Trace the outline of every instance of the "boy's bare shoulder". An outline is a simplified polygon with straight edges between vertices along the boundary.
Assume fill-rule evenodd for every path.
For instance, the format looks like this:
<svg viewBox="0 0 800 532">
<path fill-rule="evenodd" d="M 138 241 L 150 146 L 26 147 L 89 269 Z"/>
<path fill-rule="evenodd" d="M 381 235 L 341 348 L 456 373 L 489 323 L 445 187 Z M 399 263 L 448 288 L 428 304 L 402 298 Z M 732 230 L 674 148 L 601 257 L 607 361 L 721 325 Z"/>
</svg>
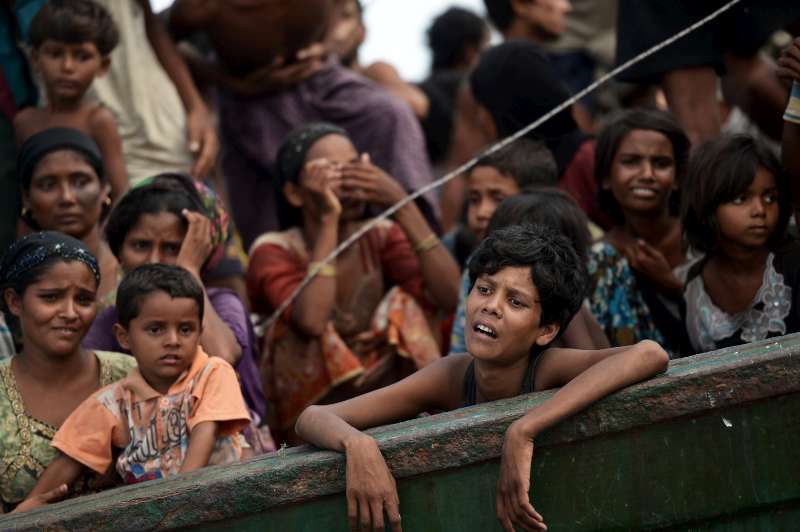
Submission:
<svg viewBox="0 0 800 532">
<path fill-rule="evenodd" d="M 97 140 L 97 136 L 103 136 L 111 134 L 118 135 L 117 122 L 112 112 L 106 107 L 99 103 L 91 103 L 86 110 L 86 122 L 87 128 L 91 136 Z"/>
</svg>

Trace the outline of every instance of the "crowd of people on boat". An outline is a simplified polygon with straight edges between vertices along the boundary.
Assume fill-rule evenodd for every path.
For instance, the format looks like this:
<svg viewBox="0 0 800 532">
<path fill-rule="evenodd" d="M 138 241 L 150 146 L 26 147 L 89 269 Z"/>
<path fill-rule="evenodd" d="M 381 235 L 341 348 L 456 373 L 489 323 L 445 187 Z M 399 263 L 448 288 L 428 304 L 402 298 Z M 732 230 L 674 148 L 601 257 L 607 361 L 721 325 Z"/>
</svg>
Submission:
<svg viewBox="0 0 800 532">
<path fill-rule="evenodd" d="M 546 530 L 528 495 L 534 440 L 540 433 L 609 394 L 664 372 L 672 359 L 800 332 L 800 249 L 794 209 L 800 204 L 800 37 L 800 8 L 790 2 L 746 0 L 693 33 L 640 62 L 518 140 L 485 153 L 485 149 L 532 123 L 610 70 L 728 3 L 670 0 L 484 0 L 487 17 L 453 6 L 432 20 L 427 35 L 433 63 L 427 80 L 412 84 L 387 63 L 363 64 L 358 53 L 368 30 L 360 0 L 176 0 L 167 11 L 155 14 L 148 0 L 8 0 L 0 4 L 0 493 L 1 512 L 23 511 L 125 484 L 170 477 L 214 464 L 230 464 L 305 442 L 346 454 L 348 514 L 352 527 L 402 528 L 395 478 L 366 428 L 553 388 L 558 392 L 509 426 L 504 441 L 496 499 L 497 516 L 504 529 Z M 474 157 L 468 171 L 410 201 L 408 196 Z M 389 218 L 374 218 L 399 204 Z"/>
</svg>

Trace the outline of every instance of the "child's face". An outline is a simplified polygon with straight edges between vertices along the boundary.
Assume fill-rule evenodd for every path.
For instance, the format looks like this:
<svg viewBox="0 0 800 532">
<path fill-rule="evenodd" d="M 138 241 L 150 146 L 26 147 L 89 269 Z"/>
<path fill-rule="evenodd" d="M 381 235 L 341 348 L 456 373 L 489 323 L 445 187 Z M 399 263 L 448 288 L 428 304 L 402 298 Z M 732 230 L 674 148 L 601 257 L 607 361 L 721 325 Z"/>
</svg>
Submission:
<svg viewBox="0 0 800 532">
<path fill-rule="evenodd" d="M 24 194 L 24 200 L 33 217 L 42 229 L 62 232 L 79 239 L 85 237 L 99 222 L 101 216 L 103 203 L 109 196 L 109 187 L 103 185 L 91 165 L 79 154 L 70 150 L 59 150 L 46 155 L 36 166 L 32 176 L 30 188 Z"/>
<path fill-rule="evenodd" d="M 717 209 L 716 216 L 719 227 L 721 242 L 735 245 L 744 248 L 756 248 L 765 246 L 776 227 L 779 218 L 780 208 L 778 201 L 778 191 L 774 175 L 762 167 L 758 167 L 753 181 L 748 188 L 746 192 L 729 202 L 721 204 Z"/>
<path fill-rule="evenodd" d="M 540 33 L 551 38 L 555 38 L 564 33 L 566 29 L 567 15 L 572 10 L 572 6 L 569 0 L 536 0 L 524 3 L 523 10 L 521 16 L 526 20 Z"/>
<path fill-rule="evenodd" d="M 668 208 L 670 194 L 677 186 L 675 179 L 675 160 L 672 144 L 668 138 L 661 133 L 650 130 L 633 130 L 624 137 L 614 157 L 611 168 L 611 175 L 604 180 L 603 188 L 611 191 L 623 212 L 647 213 L 658 212 Z"/>
<path fill-rule="evenodd" d="M 118 324 L 114 327 L 117 338 L 122 347 L 131 351 L 135 357 L 143 377 L 153 388 L 162 393 L 166 393 L 169 388 L 185 370 L 191 366 L 198 348 L 200 336 L 202 330 L 197 302 L 190 298 L 173 298 L 165 292 L 159 291 L 150 294 L 141 299 L 138 316 L 131 321 L 127 329 Z"/>
<path fill-rule="evenodd" d="M 511 177 L 501 173 L 496 168 L 485 166 L 477 166 L 470 174 L 468 180 L 468 209 L 467 216 L 469 229 L 475 234 L 479 241 L 485 237 L 490 220 L 500 203 L 508 197 L 519 194 L 520 190 L 515 180 Z"/>
<path fill-rule="evenodd" d="M 129 271 L 145 264 L 163 264 L 176 265 L 183 241 L 187 230 L 183 221 L 171 212 L 163 211 L 155 214 L 149 213 L 142 214 L 136 224 L 126 235 L 121 248 L 120 261 L 123 269 Z"/>
<path fill-rule="evenodd" d="M 83 96 L 95 78 L 104 74 L 110 64 L 109 58 L 101 55 L 94 43 L 90 42 L 75 44 L 52 40 L 46 40 L 34 53 L 33 57 L 35 66 L 42 76 L 50 98 L 64 99 L 68 100 L 77 99 Z"/>
<path fill-rule="evenodd" d="M 541 310 L 538 291 L 530 276 L 530 267 L 508 267 L 502 269 L 493 275 L 483 274 L 476 282 L 468 296 L 465 333 L 468 352 L 477 359 L 489 361 L 502 365 L 512 365 L 529 356 L 533 345 L 547 345 L 555 336 L 560 328 L 553 324 L 542 326 L 540 322 Z"/>
<path fill-rule="evenodd" d="M 87 266 L 80 261 L 54 263 L 39 280 L 29 285 L 20 297 L 12 290 L 6 290 L 4 295 L 10 311 L 19 318 L 27 350 L 34 347 L 41 352 L 55 356 L 66 356 L 75 352 L 92 323 L 97 313 L 96 298 L 97 283 L 94 276 Z"/>
</svg>

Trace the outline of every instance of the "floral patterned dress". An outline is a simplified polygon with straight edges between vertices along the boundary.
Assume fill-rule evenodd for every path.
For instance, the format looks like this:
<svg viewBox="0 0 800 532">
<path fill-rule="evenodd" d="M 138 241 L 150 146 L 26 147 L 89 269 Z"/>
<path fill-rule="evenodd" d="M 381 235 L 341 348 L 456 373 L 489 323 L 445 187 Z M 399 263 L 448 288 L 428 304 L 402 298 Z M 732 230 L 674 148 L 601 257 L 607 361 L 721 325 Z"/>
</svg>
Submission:
<svg viewBox="0 0 800 532">
<path fill-rule="evenodd" d="M 657 342 L 665 348 L 672 358 L 685 354 L 689 348 L 680 314 L 680 301 L 669 300 L 657 293 L 653 287 L 637 277 L 626 258 L 610 244 L 602 240 L 594 244 L 590 251 L 587 266 L 593 284 L 590 296 L 590 306 L 591 310 L 613 347 L 631 345 L 645 339 Z"/>
<path fill-rule="evenodd" d="M 690 272 L 684 295 L 686 328 L 693 348 L 698 353 L 744 344 L 800 331 L 797 300 L 800 294 L 797 284 L 800 265 L 800 244 L 793 243 L 768 256 L 761 286 L 746 310 L 732 315 L 717 307 L 706 292 L 702 274 L 705 261 L 697 265 Z"/>
<path fill-rule="evenodd" d="M 10 365 L 12 358 L 0 359 L 0 501 L 4 513 L 8 512 L 21 502 L 33 488 L 41 474 L 55 457 L 57 451 L 49 445 L 56 432 L 57 428 L 28 415 Z M 100 364 L 100 380 L 98 389 L 115 382 L 125 376 L 130 369 L 136 366 L 135 358 L 123 354 L 95 351 Z"/>
</svg>

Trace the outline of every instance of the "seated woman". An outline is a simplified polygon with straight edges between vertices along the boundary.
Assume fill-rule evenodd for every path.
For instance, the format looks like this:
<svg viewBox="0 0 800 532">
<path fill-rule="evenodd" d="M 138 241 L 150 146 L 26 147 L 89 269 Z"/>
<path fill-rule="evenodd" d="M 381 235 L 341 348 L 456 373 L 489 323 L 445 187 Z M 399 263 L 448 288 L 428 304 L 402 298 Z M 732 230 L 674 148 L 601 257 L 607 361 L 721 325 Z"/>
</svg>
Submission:
<svg viewBox="0 0 800 532">
<path fill-rule="evenodd" d="M 147 263 L 162 263 L 183 266 L 202 282 L 205 272 L 211 269 L 222 259 L 228 234 L 228 217 L 216 195 L 203 185 L 182 174 L 162 174 L 139 183 L 126 194 L 113 209 L 106 225 L 106 237 L 111 250 L 118 260 L 123 270 L 128 271 Z M 236 368 L 241 380 L 243 394 L 257 425 L 266 416 L 266 405 L 258 373 L 255 337 L 247 310 L 236 294 L 226 289 L 205 287 L 206 309 L 200 343 L 209 355 L 223 358 Z M 118 318 L 112 306 L 100 313 L 83 342 L 84 347 L 126 352 L 117 342 L 112 329 Z M 263 439 L 257 434 L 247 434 L 256 453 L 273 449 L 265 430 Z"/>
<path fill-rule="evenodd" d="M 98 289 L 98 300 L 102 306 L 109 294 L 116 290 L 118 262 L 102 237 L 100 224 L 108 214 L 111 204 L 111 189 L 105 175 L 103 162 L 99 148 L 92 139 L 80 131 L 69 128 L 50 128 L 30 137 L 21 147 L 18 162 L 18 176 L 23 198 L 22 218 L 30 229 L 62 232 L 82 241 L 98 260 L 101 273 L 101 284 Z"/>
<path fill-rule="evenodd" d="M 539 226 L 511 226 L 488 235 L 468 263 L 472 286 L 467 304 L 467 354 L 447 356 L 403 380 L 380 390 L 337 404 L 309 407 L 298 419 L 296 433 L 317 446 L 346 453 L 348 513 L 353 529 L 359 520 L 364 528 L 383 528 L 383 512 L 385 508 L 394 530 L 401 520 L 396 485 L 374 439 L 360 431 L 367 428 L 412 418 L 420 413 L 448 410 L 511 397 L 515 395 L 565 386 L 546 401 L 512 424 L 505 434 L 497 495 L 497 515 L 505 530 L 513 530 L 512 522 L 527 530 L 544 530 L 544 522 L 528 501 L 534 440 L 545 429 L 617 390 L 666 370 L 669 356 L 654 342 L 644 342 L 631 347 L 589 351 L 549 347 L 580 308 L 588 283 L 585 269 L 568 239 Z"/>
<path fill-rule="evenodd" d="M 630 345 L 644 339 L 651 339 L 660 343 L 674 356 L 689 349 L 679 310 L 683 285 L 675 269 L 687 264 L 689 258 L 678 213 L 679 205 L 679 187 L 688 161 L 689 141 L 673 117 L 666 112 L 652 109 L 634 109 L 625 111 L 613 118 L 599 133 L 596 162 L 596 177 L 599 188 L 599 203 L 615 222 L 603 239 L 592 247 L 589 257 L 589 272 L 593 280 L 591 309 L 613 346 Z"/>
<path fill-rule="evenodd" d="M 282 316 L 265 332 L 263 369 L 265 389 L 271 403 L 271 426 L 292 438 L 291 427 L 302 410 L 310 404 L 350 397 L 393 381 L 440 358 L 441 349 L 422 309 L 452 312 L 458 300 L 458 267 L 448 252 L 443 248 L 413 201 L 397 212 L 393 221 L 382 222 L 330 264 L 321 267 L 319 262 L 366 223 L 363 216 L 368 203 L 388 208 L 406 196 L 402 188 L 396 181 L 371 163 L 368 155 L 359 155 L 343 129 L 324 123 L 308 125 L 291 133 L 279 152 L 278 168 L 287 204 L 285 225 L 291 230 L 264 234 L 252 245 L 247 276 L 248 292 L 255 311 L 270 314 L 284 302 L 309 272 L 318 274 Z"/>
<path fill-rule="evenodd" d="M 3 295 L 0 305 L 23 348 L 12 358 L 0 361 L 0 501 L 3 513 L 10 511 L 25 498 L 56 454 L 50 443 L 58 428 L 74 409 L 97 390 L 122 378 L 136 363 L 133 358 L 121 354 L 82 350 L 80 344 L 97 313 L 97 290 L 100 283 L 100 268 L 88 248 L 74 238 L 56 232 L 44 232 L 29 235 L 19 240 L 7 251 L 0 265 L 0 285 Z M 70 488 L 75 492 L 98 487 L 94 480 L 84 479 Z M 44 501 L 57 499 L 66 493 L 58 490 L 45 496 Z"/>
</svg>

